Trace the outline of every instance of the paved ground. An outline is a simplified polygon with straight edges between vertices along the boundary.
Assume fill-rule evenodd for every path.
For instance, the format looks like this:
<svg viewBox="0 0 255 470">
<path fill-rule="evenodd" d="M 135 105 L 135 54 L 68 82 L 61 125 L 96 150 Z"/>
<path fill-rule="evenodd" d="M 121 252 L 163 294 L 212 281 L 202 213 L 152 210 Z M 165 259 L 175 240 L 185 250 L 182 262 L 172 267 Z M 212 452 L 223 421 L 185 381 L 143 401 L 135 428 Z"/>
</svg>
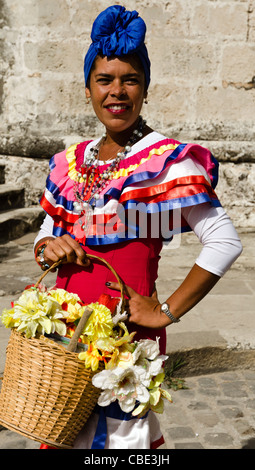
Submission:
<svg viewBox="0 0 255 470">
<path fill-rule="evenodd" d="M 174 404 L 166 404 L 164 415 L 159 416 L 166 443 L 161 449 L 255 449 L 255 317 L 254 313 L 255 297 L 255 232 L 240 233 L 244 249 L 243 253 L 236 263 L 207 297 L 178 323 L 168 328 L 168 343 L 169 365 L 175 365 L 179 359 L 184 364 L 174 375 L 183 379 L 185 388 L 171 391 Z M 10 305 L 10 301 L 15 299 L 26 285 L 37 280 L 40 274 L 33 258 L 32 245 L 33 233 L 0 247 L 0 310 Z M 193 234 L 187 234 L 177 239 L 173 248 L 164 248 L 160 265 L 158 287 L 159 298 L 163 301 L 176 288 L 192 265 L 201 248 Z M 38 443 L 7 430 L 0 428 L 0 449 L 38 449 Z M 0 376 L 4 370 L 5 352 L 9 331 L 0 325 Z M 55 274 L 49 274 L 46 279 L 49 286 L 54 283 Z"/>
</svg>

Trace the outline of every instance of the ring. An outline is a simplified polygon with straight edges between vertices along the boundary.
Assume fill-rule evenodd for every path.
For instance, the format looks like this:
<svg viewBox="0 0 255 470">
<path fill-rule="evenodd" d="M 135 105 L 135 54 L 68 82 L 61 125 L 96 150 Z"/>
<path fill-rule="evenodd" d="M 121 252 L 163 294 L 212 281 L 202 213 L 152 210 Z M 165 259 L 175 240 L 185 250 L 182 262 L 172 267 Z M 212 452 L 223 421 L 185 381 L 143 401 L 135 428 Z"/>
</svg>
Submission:
<svg viewBox="0 0 255 470">
<path fill-rule="evenodd" d="M 35 252 L 35 257 L 36 261 L 40 266 L 42 270 L 45 270 L 49 268 L 50 266 L 45 262 L 44 255 L 44 251 L 47 246 L 49 242 L 49 240 L 44 241 L 46 242 L 40 244 L 37 248 Z"/>
<path fill-rule="evenodd" d="M 45 262 L 44 255 L 44 249 L 39 255 L 38 258 L 40 259 L 38 260 L 40 265 L 43 270 L 49 269 L 50 268 L 49 264 Z"/>
</svg>

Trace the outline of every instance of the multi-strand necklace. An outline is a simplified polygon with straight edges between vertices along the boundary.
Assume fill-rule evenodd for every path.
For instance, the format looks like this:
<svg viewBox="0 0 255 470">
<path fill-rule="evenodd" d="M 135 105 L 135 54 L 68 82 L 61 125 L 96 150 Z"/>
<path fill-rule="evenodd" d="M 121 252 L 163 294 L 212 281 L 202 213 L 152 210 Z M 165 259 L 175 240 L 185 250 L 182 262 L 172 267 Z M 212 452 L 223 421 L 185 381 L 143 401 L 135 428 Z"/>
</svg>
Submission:
<svg viewBox="0 0 255 470">
<path fill-rule="evenodd" d="M 124 159 L 131 150 L 133 145 L 143 136 L 143 132 L 146 122 L 140 115 L 137 129 L 134 130 L 129 140 L 122 151 L 119 151 L 107 168 L 100 173 L 99 168 L 99 151 L 106 138 L 106 134 L 104 134 L 96 145 L 90 148 L 88 155 L 85 156 L 84 161 L 77 174 L 77 178 L 74 183 L 74 190 L 75 202 L 73 203 L 75 211 L 81 215 L 81 221 L 83 215 L 83 221 L 81 227 L 87 234 L 92 222 L 93 210 L 99 197 L 101 192 L 109 182 L 119 167 L 120 161 Z"/>
</svg>

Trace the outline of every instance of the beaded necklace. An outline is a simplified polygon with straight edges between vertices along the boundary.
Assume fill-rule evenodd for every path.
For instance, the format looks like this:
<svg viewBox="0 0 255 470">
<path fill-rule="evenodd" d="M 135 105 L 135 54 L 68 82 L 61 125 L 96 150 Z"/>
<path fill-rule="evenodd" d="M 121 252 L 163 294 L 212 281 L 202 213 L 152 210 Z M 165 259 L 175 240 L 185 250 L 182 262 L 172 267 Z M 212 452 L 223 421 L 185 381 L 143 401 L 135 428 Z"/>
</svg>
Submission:
<svg viewBox="0 0 255 470">
<path fill-rule="evenodd" d="M 125 158 L 127 154 L 131 151 L 132 147 L 143 135 L 143 132 L 146 122 L 140 115 L 137 129 L 134 130 L 129 140 L 122 151 L 118 152 L 116 157 L 102 173 L 99 172 L 99 161 L 98 157 L 100 148 L 106 138 L 106 134 L 104 134 L 96 145 L 90 148 L 89 154 L 85 157 L 84 162 L 81 166 L 80 170 L 77 174 L 77 178 L 74 183 L 74 192 L 75 200 L 73 204 L 76 213 L 81 215 L 81 221 L 80 225 L 87 237 L 92 223 L 93 211 L 101 192 L 109 182 L 119 167 L 120 161 Z"/>
</svg>

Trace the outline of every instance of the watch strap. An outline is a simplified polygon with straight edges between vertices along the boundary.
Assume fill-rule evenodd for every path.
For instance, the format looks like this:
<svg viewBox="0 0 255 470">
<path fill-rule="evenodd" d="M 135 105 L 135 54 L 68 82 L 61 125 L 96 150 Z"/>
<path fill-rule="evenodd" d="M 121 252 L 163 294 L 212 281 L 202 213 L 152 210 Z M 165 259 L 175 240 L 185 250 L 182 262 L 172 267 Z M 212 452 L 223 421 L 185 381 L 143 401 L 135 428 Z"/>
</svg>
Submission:
<svg viewBox="0 0 255 470">
<path fill-rule="evenodd" d="M 170 312 L 168 304 L 165 303 L 161 305 L 161 307 L 162 312 L 166 314 L 173 323 L 181 322 L 180 321 L 180 319 L 178 319 L 172 315 L 172 313 Z M 163 306 L 165 307 L 162 308 L 162 306 Z"/>
</svg>

